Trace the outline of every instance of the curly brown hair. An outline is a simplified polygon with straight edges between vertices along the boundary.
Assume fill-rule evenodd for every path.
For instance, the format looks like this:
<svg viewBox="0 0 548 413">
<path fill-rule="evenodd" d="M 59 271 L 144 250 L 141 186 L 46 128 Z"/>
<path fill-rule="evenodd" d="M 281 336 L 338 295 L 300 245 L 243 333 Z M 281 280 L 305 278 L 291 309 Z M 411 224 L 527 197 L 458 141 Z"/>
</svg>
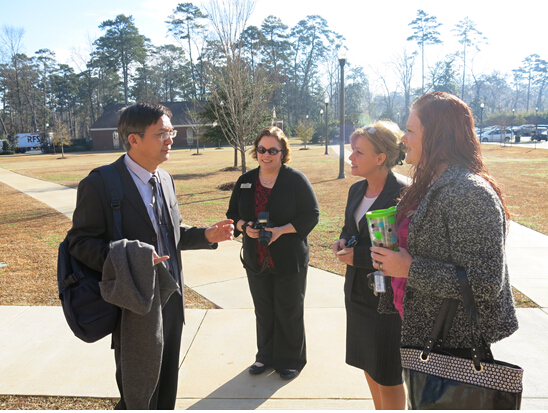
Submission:
<svg viewBox="0 0 548 413">
<path fill-rule="evenodd" d="M 254 142 L 254 147 L 249 151 L 253 159 L 257 160 L 257 148 L 261 139 L 266 136 L 270 136 L 276 138 L 281 146 L 282 152 L 281 163 L 285 164 L 290 162 L 291 152 L 288 140 L 284 133 L 280 128 L 272 126 L 261 129 L 258 135 Z"/>
</svg>

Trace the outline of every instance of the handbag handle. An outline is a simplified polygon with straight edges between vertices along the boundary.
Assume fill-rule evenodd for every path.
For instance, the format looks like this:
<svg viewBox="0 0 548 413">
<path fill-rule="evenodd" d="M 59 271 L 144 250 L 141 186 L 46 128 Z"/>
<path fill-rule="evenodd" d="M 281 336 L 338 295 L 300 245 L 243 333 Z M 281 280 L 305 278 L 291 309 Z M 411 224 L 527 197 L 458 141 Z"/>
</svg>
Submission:
<svg viewBox="0 0 548 413">
<path fill-rule="evenodd" d="M 493 356 L 491 352 L 490 347 L 486 342 L 480 330 L 478 318 L 478 312 L 469 281 L 465 269 L 461 266 L 457 266 L 457 276 L 462 297 L 463 297 L 463 306 L 469 322 L 473 346 L 472 349 L 472 355 L 476 371 L 481 370 L 480 361 L 493 362 Z M 478 342 L 475 337 L 474 330 L 474 325 L 480 333 L 479 337 L 480 341 L 480 346 L 478 346 Z"/>
<path fill-rule="evenodd" d="M 463 306 L 469 322 L 472 341 L 472 358 L 475 369 L 478 372 L 482 370 L 481 361 L 493 362 L 493 357 L 489 346 L 482 335 L 479 327 L 477 306 L 473 297 L 469 281 L 465 270 L 462 266 L 457 266 L 457 277 L 459 282 L 459 286 L 463 300 Z M 443 347 L 447 334 L 451 326 L 459 301 L 456 299 L 445 298 L 443 301 L 428 340 L 423 349 L 422 359 L 426 360 L 433 349 Z M 480 342 L 481 346 L 477 346 L 477 342 L 474 332 L 475 325 L 480 333 Z"/>
<path fill-rule="evenodd" d="M 438 315 L 435 321 L 428 340 L 423 350 L 421 358 L 426 361 L 430 353 L 435 349 L 441 349 L 445 341 L 448 332 L 451 326 L 458 304 L 458 300 L 446 298 L 442 302 Z"/>
</svg>

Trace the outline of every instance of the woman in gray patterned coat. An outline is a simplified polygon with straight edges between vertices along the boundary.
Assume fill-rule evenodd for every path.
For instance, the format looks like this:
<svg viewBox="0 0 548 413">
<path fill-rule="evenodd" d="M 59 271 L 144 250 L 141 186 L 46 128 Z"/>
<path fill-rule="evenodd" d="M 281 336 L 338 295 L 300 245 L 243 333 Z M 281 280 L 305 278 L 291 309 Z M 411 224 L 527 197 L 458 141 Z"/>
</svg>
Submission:
<svg viewBox="0 0 548 413">
<path fill-rule="evenodd" d="M 478 309 L 481 332 L 489 345 L 510 335 L 518 329 L 509 279 L 505 246 L 509 214 L 499 188 L 487 171 L 482 159 L 479 141 L 474 131 L 473 114 L 465 103 L 453 95 L 438 92 L 422 96 L 414 104 L 407 123 L 407 131 L 402 140 L 407 148 L 406 162 L 413 166 L 413 181 L 404 194 L 398 206 L 399 235 L 403 240 L 403 248 L 398 252 L 376 247 L 371 248 L 375 268 L 381 267 L 388 276 L 407 278 L 403 294 L 394 293 L 394 297 L 402 297 L 402 313 L 402 345 L 422 347 L 427 339 L 444 298 L 461 298 L 455 267 L 462 266 L 466 270 Z M 457 356 L 470 358 L 471 338 L 468 321 L 460 304 L 443 348 Z"/>
</svg>

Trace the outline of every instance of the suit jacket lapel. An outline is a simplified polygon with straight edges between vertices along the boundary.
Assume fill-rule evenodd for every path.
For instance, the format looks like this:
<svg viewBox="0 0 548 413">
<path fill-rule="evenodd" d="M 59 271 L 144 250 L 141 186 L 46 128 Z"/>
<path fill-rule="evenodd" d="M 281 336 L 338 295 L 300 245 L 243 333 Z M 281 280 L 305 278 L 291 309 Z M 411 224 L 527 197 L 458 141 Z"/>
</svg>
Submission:
<svg viewBox="0 0 548 413">
<path fill-rule="evenodd" d="M 360 187 L 355 194 L 354 198 L 351 201 L 348 210 L 349 216 L 347 216 L 347 222 L 351 223 L 352 230 L 356 233 L 360 232 L 363 226 L 364 217 L 360 219 L 359 228 L 354 217 L 355 211 L 359 206 L 365 195 L 368 185 L 367 180 L 363 180 Z"/>
<path fill-rule="evenodd" d="M 122 156 L 113 164 L 119 173 L 122 181 L 125 201 L 126 205 L 131 205 L 141 217 L 152 229 L 154 232 L 154 227 L 144 203 L 132 177 L 123 160 L 124 156 Z"/>
</svg>

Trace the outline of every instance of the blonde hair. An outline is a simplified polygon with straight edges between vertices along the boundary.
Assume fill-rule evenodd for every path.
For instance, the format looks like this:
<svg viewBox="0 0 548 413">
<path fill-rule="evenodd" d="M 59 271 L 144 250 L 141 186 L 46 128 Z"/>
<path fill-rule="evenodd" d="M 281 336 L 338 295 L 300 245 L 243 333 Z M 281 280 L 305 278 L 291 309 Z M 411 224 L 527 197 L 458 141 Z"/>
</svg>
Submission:
<svg viewBox="0 0 548 413">
<path fill-rule="evenodd" d="M 405 158 L 405 145 L 401 142 L 401 138 L 404 134 L 396 123 L 388 120 L 379 120 L 370 125 L 357 129 L 350 135 L 350 141 L 353 146 L 358 137 L 364 137 L 368 139 L 373 146 L 376 153 L 379 154 L 383 153 L 387 156 L 381 167 L 391 169 L 395 166 L 402 163 Z"/>
</svg>

